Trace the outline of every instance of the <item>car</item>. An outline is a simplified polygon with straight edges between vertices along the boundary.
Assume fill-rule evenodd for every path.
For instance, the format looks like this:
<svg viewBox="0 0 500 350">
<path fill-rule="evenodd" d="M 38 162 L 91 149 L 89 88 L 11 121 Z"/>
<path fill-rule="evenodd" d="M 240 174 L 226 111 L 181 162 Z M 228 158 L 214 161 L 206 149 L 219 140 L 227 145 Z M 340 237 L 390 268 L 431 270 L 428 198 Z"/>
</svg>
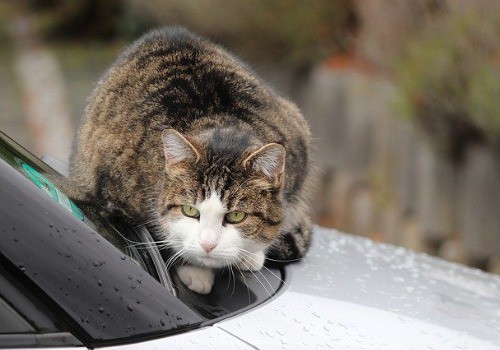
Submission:
<svg viewBox="0 0 500 350">
<path fill-rule="evenodd" d="M 220 271 L 210 295 L 200 295 L 186 289 L 169 268 L 167 255 L 156 247 L 151 234 L 145 226 L 134 227 L 121 222 L 96 222 L 89 219 L 77 202 L 73 200 L 62 183 L 66 165 L 48 157 L 44 163 L 4 134 L 0 134 L 0 348 L 70 348 L 78 347 L 114 349 L 210 348 L 225 349 L 500 349 L 500 277 L 402 248 L 376 242 L 330 229 L 315 227 L 312 245 L 305 259 L 286 265 L 270 264 L 258 272 L 241 272 L 229 269 Z"/>
</svg>

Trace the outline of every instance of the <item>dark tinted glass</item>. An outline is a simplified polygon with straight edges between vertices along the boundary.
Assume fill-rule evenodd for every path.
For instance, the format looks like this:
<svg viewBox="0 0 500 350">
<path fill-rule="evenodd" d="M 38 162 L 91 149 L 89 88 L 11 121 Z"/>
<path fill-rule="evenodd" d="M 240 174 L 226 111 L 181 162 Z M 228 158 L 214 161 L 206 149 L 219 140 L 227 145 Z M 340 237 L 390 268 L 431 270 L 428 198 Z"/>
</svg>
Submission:
<svg viewBox="0 0 500 350">
<path fill-rule="evenodd" d="M 71 206 L 54 198 L 52 188 L 39 174 L 48 177 L 53 171 L 11 142 L 0 137 L 0 233 L 0 265 L 19 281 L 25 289 L 31 291 L 51 310 L 57 314 L 71 332 L 87 346 L 91 346 L 138 340 L 165 335 L 198 326 L 203 321 L 171 294 L 157 281 L 85 223 L 85 219 L 73 212 Z M 30 178 L 30 172 L 36 179 Z"/>
</svg>

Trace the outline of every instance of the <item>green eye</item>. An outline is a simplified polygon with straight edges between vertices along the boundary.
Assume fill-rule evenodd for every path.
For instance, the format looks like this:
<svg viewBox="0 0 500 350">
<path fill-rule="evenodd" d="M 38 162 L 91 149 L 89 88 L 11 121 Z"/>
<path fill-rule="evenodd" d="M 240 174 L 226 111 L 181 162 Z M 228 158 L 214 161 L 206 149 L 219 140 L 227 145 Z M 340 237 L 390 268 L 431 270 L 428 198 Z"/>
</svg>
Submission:
<svg viewBox="0 0 500 350">
<path fill-rule="evenodd" d="M 245 212 L 241 211 L 232 211 L 234 212 L 229 212 L 225 217 L 226 221 L 232 224 L 234 224 L 242 222 L 247 216 L 247 214 Z"/>
<path fill-rule="evenodd" d="M 198 210 L 194 207 L 190 205 L 183 205 L 181 209 L 182 212 L 185 216 L 195 218 L 199 218 L 200 214 Z"/>
</svg>

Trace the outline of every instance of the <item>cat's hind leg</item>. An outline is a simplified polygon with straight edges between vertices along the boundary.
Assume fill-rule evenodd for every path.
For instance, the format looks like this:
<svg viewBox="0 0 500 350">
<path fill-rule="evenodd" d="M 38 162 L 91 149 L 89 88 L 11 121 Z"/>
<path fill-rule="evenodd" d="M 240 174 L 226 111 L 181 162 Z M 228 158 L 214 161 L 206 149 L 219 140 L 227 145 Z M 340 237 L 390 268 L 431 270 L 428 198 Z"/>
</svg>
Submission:
<svg viewBox="0 0 500 350">
<path fill-rule="evenodd" d="M 267 258 L 266 265 L 280 265 L 297 261 L 304 257 L 310 245 L 312 233 L 312 225 L 310 219 L 307 217 L 300 222 L 296 224 L 289 229 L 284 230 L 273 244 L 268 249 L 266 254 Z"/>
</svg>

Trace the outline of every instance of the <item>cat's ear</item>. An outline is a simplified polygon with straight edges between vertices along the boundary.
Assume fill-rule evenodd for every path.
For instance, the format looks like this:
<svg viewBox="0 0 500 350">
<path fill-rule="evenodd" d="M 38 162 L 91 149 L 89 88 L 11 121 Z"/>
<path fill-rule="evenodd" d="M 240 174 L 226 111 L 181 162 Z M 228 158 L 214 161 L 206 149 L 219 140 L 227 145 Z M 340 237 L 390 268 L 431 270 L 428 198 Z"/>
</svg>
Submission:
<svg viewBox="0 0 500 350">
<path fill-rule="evenodd" d="M 268 143 L 248 156 L 242 163 L 245 168 L 252 167 L 252 169 L 264 175 L 270 182 L 273 186 L 278 187 L 283 184 L 283 177 L 285 166 L 285 161 L 286 153 L 285 149 L 282 145 L 275 143 Z"/>
<path fill-rule="evenodd" d="M 193 144 L 186 139 L 182 134 L 173 129 L 166 129 L 162 131 L 162 138 L 164 147 L 164 151 L 166 163 L 166 170 L 170 169 L 174 166 L 179 163 L 188 161 L 195 163 L 200 159 L 200 154 Z"/>
</svg>

